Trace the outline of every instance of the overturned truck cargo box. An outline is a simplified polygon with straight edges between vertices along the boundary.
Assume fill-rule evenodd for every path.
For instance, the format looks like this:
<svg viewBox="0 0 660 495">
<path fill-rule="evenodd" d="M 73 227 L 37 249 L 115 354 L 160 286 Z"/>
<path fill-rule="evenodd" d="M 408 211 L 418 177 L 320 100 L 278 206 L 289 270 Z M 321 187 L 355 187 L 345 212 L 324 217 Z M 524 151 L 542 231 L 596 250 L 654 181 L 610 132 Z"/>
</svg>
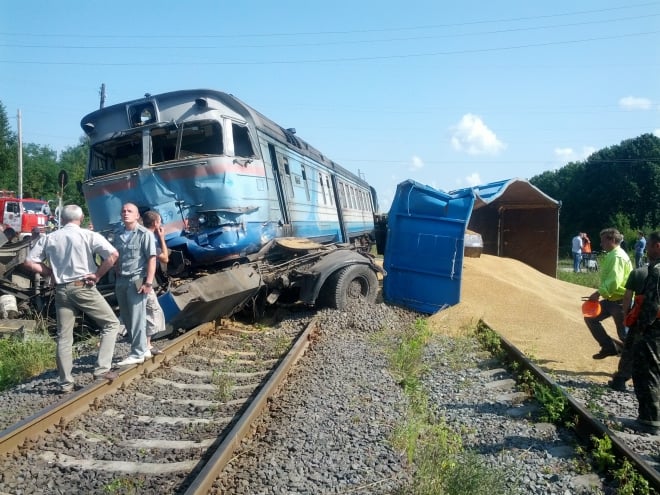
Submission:
<svg viewBox="0 0 660 495">
<path fill-rule="evenodd" d="M 426 314 L 432 314 L 446 306 L 457 304 L 460 300 L 460 289 L 464 251 L 464 236 L 474 203 L 475 197 L 470 189 L 459 194 L 448 194 L 409 180 L 399 184 L 388 217 L 387 241 L 384 259 L 384 267 L 387 273 L 383 285 L 384 298 L 386 302 L 407 307 Z"/>
<path fill-rule="evenodd" d="M 256 295 L 263 284 L 261 277 L 250 265 L 239 265 L 232 269 L 205 276 L 193 281 L 184 284 L 159 297 L 159 302 L 164 312 L 168 333 L 178 329 L 186 330 L 224 316 L 229 316 L 243 307 L 246 302 Z"/>
</svg>

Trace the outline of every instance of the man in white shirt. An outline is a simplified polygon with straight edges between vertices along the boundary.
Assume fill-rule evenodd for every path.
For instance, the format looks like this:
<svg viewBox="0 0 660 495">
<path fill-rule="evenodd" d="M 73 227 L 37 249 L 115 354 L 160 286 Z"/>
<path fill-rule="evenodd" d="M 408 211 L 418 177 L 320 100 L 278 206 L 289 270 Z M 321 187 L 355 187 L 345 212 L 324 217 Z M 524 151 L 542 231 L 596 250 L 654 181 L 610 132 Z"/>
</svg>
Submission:
<svg viewBox="0 0 660 495">
<path fill-rule="evenodd" d="M 62 209 L 61 216 L 64 227 L 46 236 L 42 236 L 30 251 L 23 265 L 28 269 L 45 277 L 52 277 L 55 284 L 55 300 L 57 319 L 57 352 L 56 356 L 59 375 L 59 384 L 62 392 L 74 391 L 74 380 L 72 374 L 72 359 L 73 331 L 76 314 L 83 312 L 93 320 L 101 328 L 101 338 L 94 376 L 112 381 L 118 376 L 111 368 L 116 338 L 120 325 L 118 319 L 107 301 L 96 288 L 96 284 L 110 269 L 116 262 L 118 255 L 117 250 L 100 234 L 79 227 L 84 217 L 82 209 L 76 205 L 67 205 Z M 103 259 L 101 266 L 96 265 L 96 255 Z"/>
</svg>

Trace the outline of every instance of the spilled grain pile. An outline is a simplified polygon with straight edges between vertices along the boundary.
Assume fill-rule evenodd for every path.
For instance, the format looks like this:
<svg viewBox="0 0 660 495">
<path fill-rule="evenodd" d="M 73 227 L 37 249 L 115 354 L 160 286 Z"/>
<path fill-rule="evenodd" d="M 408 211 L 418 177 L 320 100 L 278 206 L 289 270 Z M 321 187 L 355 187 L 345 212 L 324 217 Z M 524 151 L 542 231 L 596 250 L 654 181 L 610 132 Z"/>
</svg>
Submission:
<svg viewBox="0 0 660 495">
<path fill-rule="evenodd" d="M 474 324 L 481 319 L 526 354 L 535 358 L 538 364 L 547 371 L 565 374 L 577 374 L 598 382 L 606 381 L 615 370 L 619 359 L 611 357 L 601 361 L 594 361 L 591 356 L 600 349 L 586 327 L 581 314 L 581 297 L 592 293 L 593 289 L 564 282 L 543 274 L 517 260 L 486 255 L 479 258 L 464 258 L 464 265 L 460 303 L 431 317 L 429 321 L 434 330 L 451 333 Z M 605 325 L 610 335 L 616 335 L 613 324 L 608 320 Z"/>
</svg>

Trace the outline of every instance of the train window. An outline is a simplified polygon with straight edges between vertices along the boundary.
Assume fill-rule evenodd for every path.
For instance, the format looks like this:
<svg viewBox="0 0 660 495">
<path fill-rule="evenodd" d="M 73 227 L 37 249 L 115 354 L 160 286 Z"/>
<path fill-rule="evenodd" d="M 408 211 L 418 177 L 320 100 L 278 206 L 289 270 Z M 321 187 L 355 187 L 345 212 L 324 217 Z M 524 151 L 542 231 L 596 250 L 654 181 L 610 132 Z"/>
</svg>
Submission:
<svg viewBox="0 0 660 495">
<path fill-rule="evenodd" d="M 323 203 L 324 205 L 327 204 L 326 200 L 324 184 L 323 179 L 323 174 L 319 173 L 319 177 L 320 187 L 321 196 L 323 199 Z"/>
<path fill-rule="evenodd" d="M 237 124 L 233 122 L 232 126 L 234 145 L 234 152 L 236 156 L 247 157 L 251 157 L 255 156 L 254 150 L 249 135 L 248 128 Z"/>
<path fill-rule="evenodd" d="M 305 189 L 307 201 L 308 200 L 309 202 L 310 198 L 309 187 L 306 174 L 305 166 L 301 164 L 301 174 Z"/>
<path fill-rule="evenodd" d="M 220 124 L 216 121 L 196 121 L 184 124 L 177 132 L 181 134 L 180 139 L 180 143 L 179 158 L 185 158 L 198 155 L 219 155 L 223 153 L 222 130 Z M 179 134 L 168 133 L 169 140 L 169 144 L 176 144 L 170 139 L 177 139 Z M 164 149 L 164 156 L 168 156 L 167 149 Z M 157 156 L 155 149 L 153 155 Z"/>
<path fill-rule="evenodd" d="M 334 205 L 332 190 L 330 186 L 329 178 L 330 177 L 326 176 L 326 184 L 329 196 L 331 206 L 332 205 Z"/>
<path fill-rule="evenodd" d="M 154 123 L 157 121 L 157 113 L 153 102 L 148 102 L 144 103 L 141 103 L 127 107 L 131 127 L 139 127 Z"/>
<path fill-rule="evenodd" d="M 287 157 L 281 156 L 281 160 L 286 178 L 285 184 L 289 187 L 285 187 L 289 192 L 289 196 L 293 198 L 295 195 L 291 173 L 290 168 L 289 161 Z"/>
<path fill-rule="evenodd" d="M 106 141 L 97 144 L 92 147 L 89 168 L 89 175 L 93 177 L 101 176 L 119 170 L 126 170 L 140 167 L 142 164 L 142 133 L 139 131 L 120 138 Z"/>
<path fill-rule="evenodd" d="M 338 182 L 339 187 L 338 190 L 339 197 L 340 203 L 341 208 L 345 208 L 347 207 L 346 198 L 345 186 L 343 182 Z"/>
</svg>

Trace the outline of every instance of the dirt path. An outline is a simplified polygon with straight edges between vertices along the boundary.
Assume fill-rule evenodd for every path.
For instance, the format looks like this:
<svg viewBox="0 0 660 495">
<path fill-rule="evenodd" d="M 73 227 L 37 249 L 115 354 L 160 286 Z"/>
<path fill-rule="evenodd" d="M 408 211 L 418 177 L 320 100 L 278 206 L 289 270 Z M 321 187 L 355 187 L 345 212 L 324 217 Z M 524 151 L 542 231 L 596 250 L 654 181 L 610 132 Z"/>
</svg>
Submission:
<svg viewBox="0 0 660 495">
<path fill-rule="evenodd" d="M 600 361 L 593 360 L 591 356 L 600 349 L 588 330 L 581 315 L 581 297 L 593 293 L 591 289 L 561 281 L 543 274 L 516 260 L 485 255 L 478 258 L 464 258 L 464 265 L 460 304 L 431 316 L 429 321 L 435 330 L 451 333 L 467 325 L 472 325 L 481 319 L 528 355 L 534 357 L 546 371 L 554 371 L 569 375 L 576 374 L 597 382 L 607 381 L 616 369 L 618 358 L 611 357 Z M 617 336 L 611 319 L 604 323 L 610 335 Z"/>
</svg>

